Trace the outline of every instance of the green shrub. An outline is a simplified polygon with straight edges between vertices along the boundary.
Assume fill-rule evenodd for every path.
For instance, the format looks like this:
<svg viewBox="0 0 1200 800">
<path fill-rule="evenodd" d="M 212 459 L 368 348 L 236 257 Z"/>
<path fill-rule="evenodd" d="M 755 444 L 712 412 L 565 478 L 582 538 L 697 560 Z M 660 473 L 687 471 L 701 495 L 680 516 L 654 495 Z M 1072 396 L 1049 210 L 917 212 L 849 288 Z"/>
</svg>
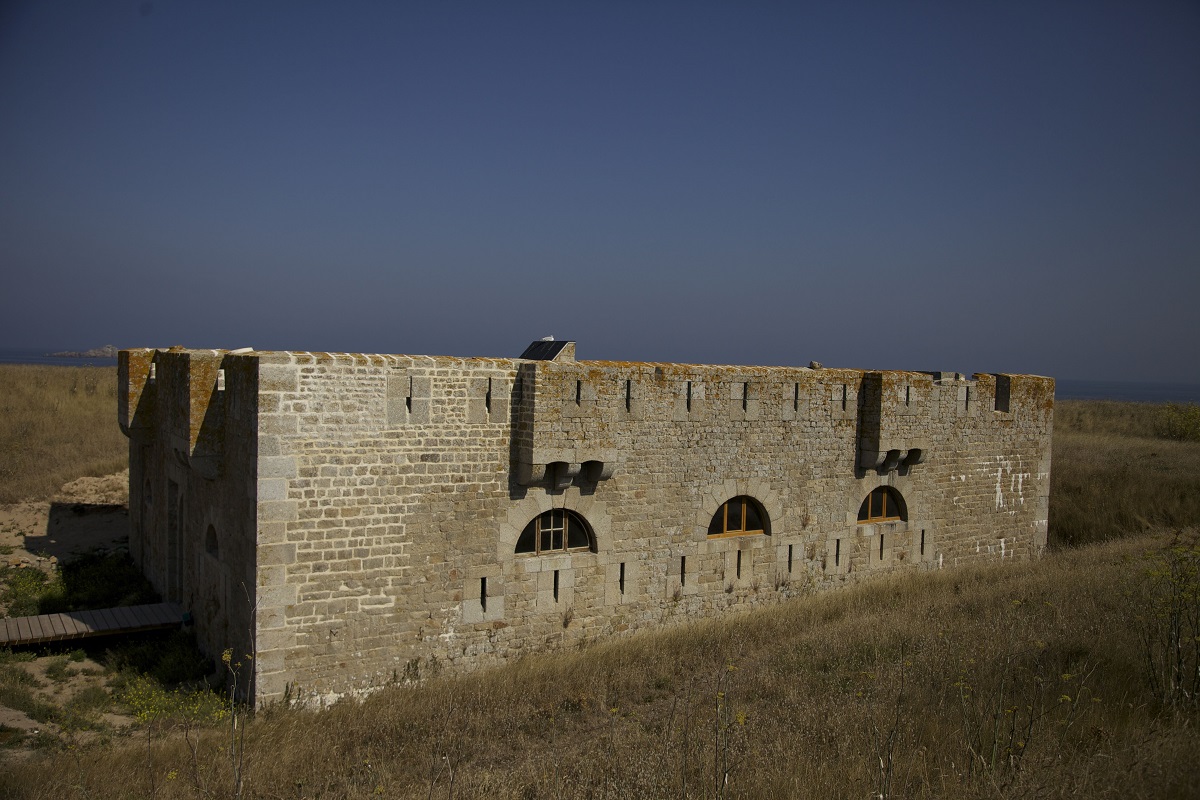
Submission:
<svg viewBox="0 0 1200 800">
<path fill-rule="evenodd" d="M 24 713 L 30 718 L 40 722 L 49 722 L 55 720 L 60 714 L 59 709 L 53 705 L 37 698 L 28 685 L 0 683 L 0 704 Z"/>
<path fill-rule="evenodd" d="M 60 566 L 59 591 L 44 592 L 39 602 L 39 613 L 61 613 L 72 611 L 154 603 L 161 599 L 127 553 L 92 554 L 84 555 Z"/>
<path fill-rule="evenodd" d="M 59 655 L 51 658 L 46 667 L 45 673 L 48 678 L 56 683 L 61 683 L 76 675 L 77 671 L 68 667 L 68 656 L 64 655 Z"/>
<path fill-rule="evenodd" d="M 11 617 L 27 616 L 40 614 L 39 607 L 42 597 L 58 590 L 59 585 L 39 569 L 29 567 L 23 568 L 5 566 L 0 568 L 0 601 L 7 609 L 7 615 Z"/>
<path fill-rule="evenodd" d="M 126 706 L 140 723 L 172 720 L 205 723 L 218 722 L 225 718 L 227 711 L 223 697 L 207 689 L 185 689 L 167 690 L 159 683 L 143 675 L 135 675 L 129 677 L 117 694 L 118 699 Z"/>
<path fill-rule="evenodd" d="M 1165 438 L 1183 441 L 1200 442 L 1200 405 L 1193 403 L 1184 404 L 1170 403 L 1162 411 L 1158 426 L 1158 435 Z"/>
<path fill-rule="evenodd" d="M 172 632 L 167 638 L 155 637 L 122 643 L 106 651 L 102 659 L 107 668 L 120 673 L 137 673 L 150 676 L 161 684 L 168 686 L 199 682 L 214 671 L 215 667 L 210 659 L 200 652 L 191 633 L 183 630 Z"/>
</svg>

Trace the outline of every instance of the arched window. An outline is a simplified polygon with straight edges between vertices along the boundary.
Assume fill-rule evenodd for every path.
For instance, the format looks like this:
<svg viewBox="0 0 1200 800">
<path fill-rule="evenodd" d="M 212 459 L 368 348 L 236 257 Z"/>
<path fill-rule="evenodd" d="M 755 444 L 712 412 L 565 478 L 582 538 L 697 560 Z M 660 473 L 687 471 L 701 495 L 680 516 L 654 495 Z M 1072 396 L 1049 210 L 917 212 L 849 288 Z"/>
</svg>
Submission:
<svg viewBox="0 0 1200 800">
<path fill-rule="evenodd" d="M 214 526 L 210 524 L 207 528 L 205 539 L 205 549 L 208 554 L 214 557 L 219 557 L 219 545 L 216 531 Z"/>
<path fill-rule="evenodd" d="M 858 514 L 858 520 L 859 524 L 892 521 L 902 521 L 907 519 L 906 507 L 902 496 L 895 490 L 890 487 L 878 487 L 869 494 L 860 507 Z"/>
<path fill-rule="evenodd" d="M 757 501 L 747 496 L 738 496 L 727 501 L 720 506 L 710 522 L 708 533 L 710 537 L 736 536 L 769 533 L 769 521 L 765 511 Z"/>
<path fill-rule="evenodd" d="M 565 509 L 553 509 L 542 514 L 531 521 L 521 533 L 515 549 L 516 553 L 544 554 L 577 551 L 595 551 L 594 536 L 589 525 L 580 515 L 573 511 Z"/>
</svg>

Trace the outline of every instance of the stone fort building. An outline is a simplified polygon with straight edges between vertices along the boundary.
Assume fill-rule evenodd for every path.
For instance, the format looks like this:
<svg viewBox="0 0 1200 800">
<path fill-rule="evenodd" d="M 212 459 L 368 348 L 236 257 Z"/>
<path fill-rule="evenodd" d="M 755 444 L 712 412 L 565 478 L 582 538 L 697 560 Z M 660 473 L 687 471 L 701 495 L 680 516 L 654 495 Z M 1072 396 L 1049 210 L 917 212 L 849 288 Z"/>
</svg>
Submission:
<svg viewBox="0 0 1200 800">
<path fill-rule="evenodd" d="M 543 341 L 516 359 L 136 348 L 119 353 L 119 417 L 130 446 L 131 553 L 161 593 L 191 611 L 200 643 L 211 653 L 254 654 L 246 689 L 259 703 L 290 695 L 312 702 L 327 700 L 450 667 L 463 668 L 677 620 L 757 605 L 886 570 L 947 566 L 981 558 L 1030 558 L 1046 544 L 1054 383 L 1038 376 L 739 366 L 575 360 L 575 343 Z"/>
</svg>

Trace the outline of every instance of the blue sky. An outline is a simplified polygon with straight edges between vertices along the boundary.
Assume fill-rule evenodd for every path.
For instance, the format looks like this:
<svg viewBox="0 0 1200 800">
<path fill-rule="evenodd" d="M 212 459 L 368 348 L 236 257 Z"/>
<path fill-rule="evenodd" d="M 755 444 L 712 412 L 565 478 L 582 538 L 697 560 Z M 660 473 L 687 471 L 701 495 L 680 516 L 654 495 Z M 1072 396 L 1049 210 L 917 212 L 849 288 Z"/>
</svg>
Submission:
<svg viewBox="0 0 1200 800">
<path fill-rule="evenodd" d="M 1066 378 L 1200 382 L 1200 6 L 1193 2 L 545 2 L 78 2 L 0 4 L 0 347 L 82 348 L 105 344 L 516 356 L 528 341 L 547 335 L 578 340 L 580 358 L 841 366 L 867 368 L 1032 372 Z"/>
</svg>

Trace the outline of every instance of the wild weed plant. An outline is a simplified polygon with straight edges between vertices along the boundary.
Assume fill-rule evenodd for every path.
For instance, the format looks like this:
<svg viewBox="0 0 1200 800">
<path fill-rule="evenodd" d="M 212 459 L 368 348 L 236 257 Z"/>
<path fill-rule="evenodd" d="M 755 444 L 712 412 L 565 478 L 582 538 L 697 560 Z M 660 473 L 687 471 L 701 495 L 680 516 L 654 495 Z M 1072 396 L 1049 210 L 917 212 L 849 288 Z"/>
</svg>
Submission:
<svg viewBox="0 0 1200 800">
<path fill-rule="evenodd" d="M 1192 531 L 1188 536 L 1178 534 L 1167 547 L 1147 553 L 1141 577 L 1130 594 L 1134 607 L 1139 610 L 1138 619 L 1150 688 L 1155 697 L 1168 708 L 1193 712 L 1200 709 L 1200 537 Z"/>
</svg>

